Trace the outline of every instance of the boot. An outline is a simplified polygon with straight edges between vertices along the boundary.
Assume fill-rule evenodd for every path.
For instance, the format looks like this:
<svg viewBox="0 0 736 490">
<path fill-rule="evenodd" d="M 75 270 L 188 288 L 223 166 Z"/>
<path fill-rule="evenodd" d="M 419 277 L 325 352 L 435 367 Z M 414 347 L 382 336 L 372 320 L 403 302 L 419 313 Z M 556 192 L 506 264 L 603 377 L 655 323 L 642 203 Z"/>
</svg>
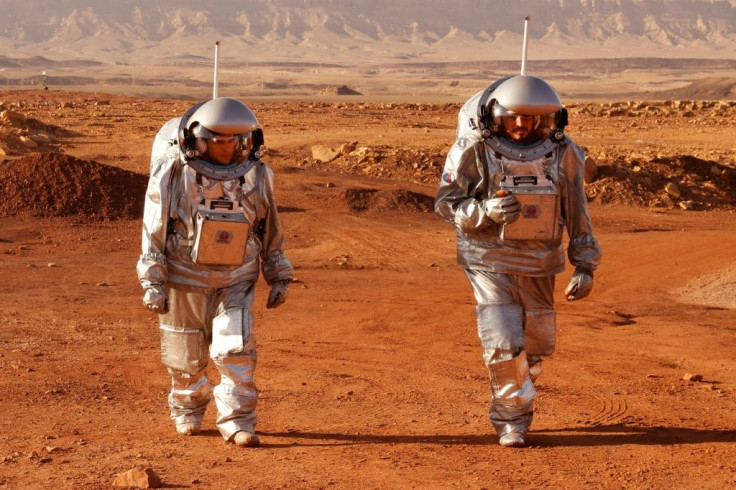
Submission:
<svg viewBox="0 0 736 490">
<path fill-rule="evenodd" d="M 187 422 L 181 423 L 176 425 L 177 431 L 179 434 L 188 436 L 192 435 L 196 435 L 200 433 L 201 429 L 201 423 L 197 422 Z"/>
<path fill-rule="evenodd" d="M 499 437 L 499 444 L 504 447 L 525 447 L 525 434 L 518 432 L 510 432 Z"/>
<path fill-rule="evenodd" d="M 255 434 L 250 432 L 244 431 L 237 431 L 234 435 L 232 440 L 234 444 L 244 447 L 258 447 L 260 444 L 260 438 Z"/>
</svg>

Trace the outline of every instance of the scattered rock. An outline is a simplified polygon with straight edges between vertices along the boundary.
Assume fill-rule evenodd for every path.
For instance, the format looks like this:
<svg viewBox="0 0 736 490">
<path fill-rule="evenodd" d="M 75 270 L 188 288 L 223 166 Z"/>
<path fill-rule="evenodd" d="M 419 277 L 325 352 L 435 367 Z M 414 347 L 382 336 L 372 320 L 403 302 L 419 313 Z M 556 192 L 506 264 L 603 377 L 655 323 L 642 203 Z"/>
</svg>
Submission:
<svg viewBox="0 0 736 490">
<path fill-rule="evenodd" d="M 47 134 L 42 132 L 38 133 L 29 135 L 30 138 L 36 143 L 40 145 L 43 144 L 49 144 L 53 142 L 53 138 Z"/>
<path fill-rule="evenodd" d="M 117 487 L 131 487 L 144 489 L 149 488 L 160 488 L 162 483 L 160 477 L 150 468 L 143 469 L 145 470 L 133 469 L 119 474 L 115 477 L 113 485 Z"/>
<path fill-rule="evenodd" d="M 24 136 L 20 136 L 20 140 L 25 148 L 30 149 L 34 149 L 38 148 L 38 143 L 31 138 L 31 137 L 26 136 L 22 135 Z"/>
<path fill-rule="evenodd" d="M 10 110 L 7 110 L 0 112 L 0 122 L 5 125 L 11 125 L 9 126 L 19 127 L 25 125 L 26 121 L 26 117 L 22 113 Z"/>
<path fill-rule="evenodd" d="M 672 182 L 668 182 L 665 186 L 664 191 L 670 196 L 677 199 L 678 198 L 682 195 L 680 190 L 678 186 Z"/>
<path fill-rule="evenodd" d="M 339 157 L 341 153 L 340 150 L 333 148 L 321 145 L 316 145 L 311 148 L 312 154 L 312 158 L 317 161 L 325 163 L 329 163 Z"/>
<path fill-rule="evenodd" d="M 662 156 L 637 155 L 636 159 L 631 156 L 613 156 L 609 154 L 606 165 L 599 165 L 596 179 L 591 182 L 586 182 L 586 192 L 590 200 L 609 205 L 637 205 L 671 209 L 680 208 L 689 210 L 736 209 L 736 170 L 714 161 L 701 159 L 690 155 Z M 720 174 L 715 173 L 713 167 L 721 170 Z"/>
<path fill-rule="evenodd" d="M 427 148 L 410 148 L 385 145 L 371 147 L 359 146 L 355 143 L 347 143 L 340 146 L 340 151 L 330 148 L 332 151 L 319 159 L 313 158 L 312 163 L 319 165 L 326 165 L 330 170 L 363 175 L 380 178 L 393 178 L 425 183 L 437 183 L 444 163 L 447 149 L 444 145 Z M 301 159 L 298 155 L 294 160 L 297 165 Z M 323 159 L 332 158 L 329 162 Z M 333 158 L 334 152 L 338 155 Z"/>
<path fill-rule="evenodd" d="M 698 374 L 694 374 L 686 373 L 683 377 L 682 379 L 689 382 L 697 382 L 702 381 L 703 377 L 702 375 Z"/>
<path fill-rule="evenodd" d="M 33 151 L 60 151 L 56 145 L 57 138 L 51 134 L 51 130 L 66 134 L 70 133 L 62 128 L 49 125 L 33 118 L 29 118 L 20 112 L 5 110 L 0 113 L 0 156 L 11 155 L 21 155 Z"/>
</svg>

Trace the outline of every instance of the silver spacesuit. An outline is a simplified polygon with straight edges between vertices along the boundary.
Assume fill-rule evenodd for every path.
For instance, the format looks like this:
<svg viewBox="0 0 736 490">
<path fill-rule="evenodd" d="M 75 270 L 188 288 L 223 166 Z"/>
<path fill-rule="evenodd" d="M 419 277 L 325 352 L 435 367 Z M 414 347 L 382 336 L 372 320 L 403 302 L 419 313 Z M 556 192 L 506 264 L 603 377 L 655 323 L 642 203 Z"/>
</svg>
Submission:
<svg viewBox="0 0 736 490">
<path fill-rule="evenodd" d="M 171 414 L 179 433 L 187 435 L 198 433 L 211 395 L 206 367 L 211 358 L 221 375 L 221 381 L 213 390 L 218 413 L 216 424 L 224 438 L 239 445 L 256 446 L 260 442 L 255 434 L 257 391 L 253 377 L 256 364 L 256 341 L 253 329 L 252 302 L 260 268 L 271 289 L 266 307 L 274 308 L 285 301 L 293 268 L 283 251 L 283 235 L 273 195 L 273 171 L 260 160 L 263 137 L 258 121 L 249 108 L 236 99 L 217 98 L 196 105 L 183 116 L 166 122 L 156 136 L 152 148 L 150 179 L 145 197 L 141 254 L 137 267 L 138 277 L 145 291 L 143 302 L 149 309 L 159 313 L 162 362 L 171 374 L 172 384 L 168 400 Z"/>
<path fill-rule="evenodd" d="M 477 327 L 491 381 L 492 395 L 490 417 L 503 446 L 523 446 L 532 419 L 535 390 L 533 382 L 541 372 L 541 356 L 551 355 L 555 347 L 554 277 L 565 268 L 563 229 L 567 230 L 569 241 L 567 257 L 576 270 L 565 292 L 569 300 L 586 297 L 592 288 L 593 272 L 599 263 L 602 252 L 593 235 L 583 182 L 584 152 L 564 132 L 567 114 L 553 88 L 539 77 L 520 75 L 501 79 L 467 101 L 459 113 L 456 140 L 447 157 L 435 204 L 436 212 L 456 227 L 458 264 L 464 268 L 475 294 Z"/>
</svg>

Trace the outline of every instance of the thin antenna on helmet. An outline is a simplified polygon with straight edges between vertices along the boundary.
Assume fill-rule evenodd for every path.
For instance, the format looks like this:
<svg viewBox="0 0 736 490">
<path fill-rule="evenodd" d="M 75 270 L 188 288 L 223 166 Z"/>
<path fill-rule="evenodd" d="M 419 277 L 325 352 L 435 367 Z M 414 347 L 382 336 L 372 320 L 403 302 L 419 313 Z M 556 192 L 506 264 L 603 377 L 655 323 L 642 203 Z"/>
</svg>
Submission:
<svg viewBox="0 0 736 490">
<path fill-rule="evenodd" d="M 526 67 L 527 54 L 528 36 L 528 27 L 530 20 L 530 16 L 525 16 L 524 28 L 523 41 L 522 52 L 521 71 L 520 75 L 525 77 Z"/>
<path fill-rule="evenodd" d="M 215 44 L 214 72 L 213 89 L 213 99 L 218 98 L 218 82 L 219 60 L 219 49 L 220 41 L 216 41 Z"/>
</svg>

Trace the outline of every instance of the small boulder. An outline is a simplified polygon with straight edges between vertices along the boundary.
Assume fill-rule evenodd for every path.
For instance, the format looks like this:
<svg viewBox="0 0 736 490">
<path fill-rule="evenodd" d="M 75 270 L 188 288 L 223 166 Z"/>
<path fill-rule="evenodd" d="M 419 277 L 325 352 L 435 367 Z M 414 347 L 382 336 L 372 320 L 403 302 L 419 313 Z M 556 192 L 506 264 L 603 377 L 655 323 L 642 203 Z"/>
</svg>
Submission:
<svg viewBox="0 0 736 490">
<path fill-rule="evenodd" d="M 160 478 L 150 467 L 143 470 L 137 469 L 133 469 L 117 475 L 113 483 L 114 486 L 119 487 L 130 487 L 146 489 L 147 488 L 160 488 L 162 483 Z"/>
<path fill-rule="evenodd" d="M 681 197 L 681 193 L 680 189 L 676 184 L 672 182 L 668 182 L 665 186 L 664 191 L 670 196 L 677 199 L 677 198 Z"/>
<path fill-rule="evenodd" d="M 322 162 L 327 163 L 332 161 L 339 157 L 341 153 L 339 149 L 337 149 L 321 145 L 316 145 L 311 148 L 312 154 L 312 159 Z"/>
<path fill-rule="evenodd" d="M 22 113 L 10 110 L 6 110 L 1 112 L 0 113 L 0 121 L 4 124 L 15 127 L 21 127 L 25 126 L 26 121 L 26 117 Z"/>
</svg>

